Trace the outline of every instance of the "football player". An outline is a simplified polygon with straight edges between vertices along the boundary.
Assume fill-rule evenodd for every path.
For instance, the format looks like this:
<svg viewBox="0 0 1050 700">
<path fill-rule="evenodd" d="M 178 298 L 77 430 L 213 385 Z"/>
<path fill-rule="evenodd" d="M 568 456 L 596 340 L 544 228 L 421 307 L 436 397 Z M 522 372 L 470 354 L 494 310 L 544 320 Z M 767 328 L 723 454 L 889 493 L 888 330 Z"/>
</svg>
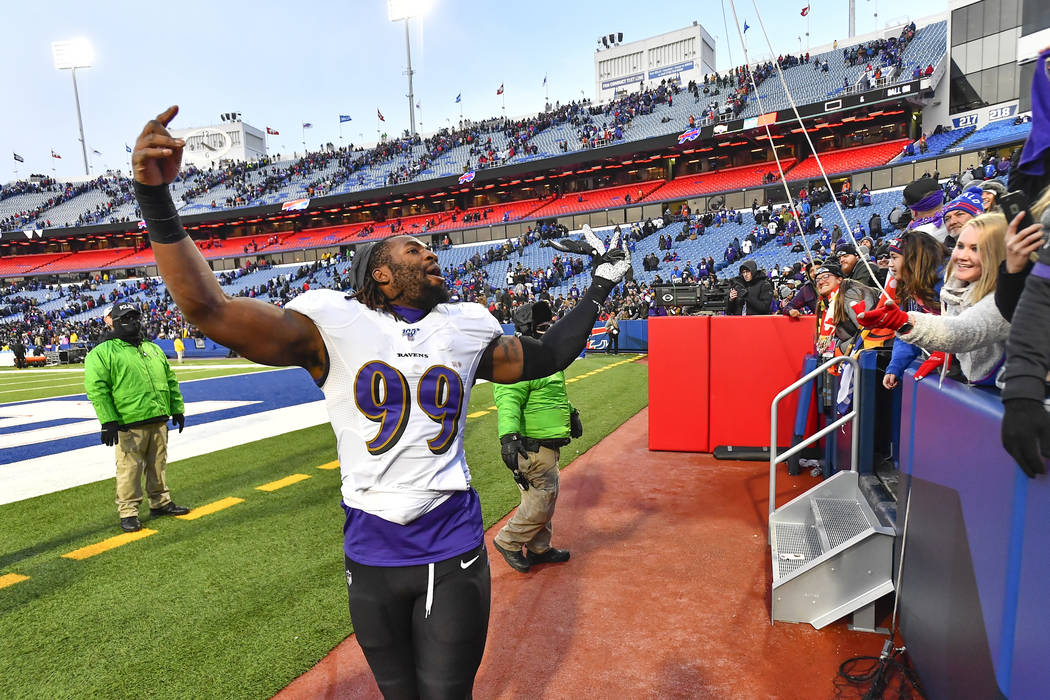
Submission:
<svg viewBox="0 0 1050 700">
<path fill-rule="evenodd" d="M 304 367 L 323 391 L 338 446 L 345 514 L 344 547 L 350 611 L 358 640 L 380 689 L 387 698 L 469 697 L 484 648 L 489 615 L 489 565 L 483 541 L 481 509 L 464 456 L 462 436 L 471 389 L 477 379 L 506 383 L 546 377 L 567 367 L 582 350 L 606 297 L 630 267 L 629 252 L 614 241 L 609 250 L 586 228 L 587 252 L 594 251 L 593 281 L 580 303 L 541 338 L 504 336 L 498 322 L 484 307 L 473 303 L 447 304 L 448 295 L 436 254 L 413 237 L 397 236 L 358 248 L 351 267 L 352 296 L 332 290 L 310 290 L 282 308 L 254 299 L 227 296 L 182 226 L 168 190 L 177 175 L 185 142 L 172 137 L 166 128 L 179 110 L 174 105 L 147 123 L 136 142 L 133 157 L 134 185 L 161 275 L 184 316 L 215 341 L 260 364 Z"/>
</svg>

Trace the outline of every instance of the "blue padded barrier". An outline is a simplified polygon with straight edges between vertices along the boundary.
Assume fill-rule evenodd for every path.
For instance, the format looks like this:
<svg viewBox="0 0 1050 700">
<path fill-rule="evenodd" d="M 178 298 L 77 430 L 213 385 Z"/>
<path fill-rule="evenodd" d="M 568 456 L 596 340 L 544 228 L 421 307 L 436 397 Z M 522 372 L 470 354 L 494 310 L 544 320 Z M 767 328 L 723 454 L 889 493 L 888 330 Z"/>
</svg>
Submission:
<svg viewBox="0 0 1050 700">
<path fill-rule="evenodd" d="M 915 382 L 910 369 L 903 381 L 900 508 L 911 498 L 900 598 L 901 630 L 928 697 L 980 697 L 1043 698 L 1050 683 L 1050 594 L 1050 476 L 1027 479 L 999 443 L 1002 406 L 997 393 L 946 380 L 942 387 L 935 381 Z"/>
</svg>

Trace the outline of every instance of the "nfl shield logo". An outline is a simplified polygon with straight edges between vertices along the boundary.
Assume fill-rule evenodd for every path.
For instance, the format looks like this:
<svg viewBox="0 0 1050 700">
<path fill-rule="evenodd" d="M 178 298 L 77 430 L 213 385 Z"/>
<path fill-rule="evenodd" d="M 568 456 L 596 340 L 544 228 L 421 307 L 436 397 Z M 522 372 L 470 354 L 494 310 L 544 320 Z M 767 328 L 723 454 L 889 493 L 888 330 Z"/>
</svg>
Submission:
<svg viewBox="0 0 1050 700">
<path fill-rule="evenodd" d="M 407 338 L 410 341 L 414 340 L 414 338 L 419 329 L 417 328 L 404 328 L 403 331 L 403 336 Z"/>
</svg>

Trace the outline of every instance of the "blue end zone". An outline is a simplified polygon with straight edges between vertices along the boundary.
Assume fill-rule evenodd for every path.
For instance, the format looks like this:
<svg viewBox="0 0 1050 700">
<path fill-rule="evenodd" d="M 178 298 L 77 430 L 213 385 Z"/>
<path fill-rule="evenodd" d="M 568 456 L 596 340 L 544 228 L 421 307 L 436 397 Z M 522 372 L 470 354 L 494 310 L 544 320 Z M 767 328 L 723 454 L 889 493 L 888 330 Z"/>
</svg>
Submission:
<svg viewBox="0 0 1050 700">
<path fill-rule="evenodd" d="M 251 404 L 207 413 L 195 416 L 191 413 L 187 415 L 187 425 L 197 425 L 307 403 L 323 399 L 322 393 L 305 370 L 296 368 L 182 382 L 180 386 L 185 403 L 201 401 L 251 401 Z M 22 446 L 0 449 L 0 465 L 38 457 L 57 454 L 99 444 L 98 433 L 94 433 Z M 0 416 L 4 416 L 4 410 L 14 406 L 20 407 L 19 413 L 24 414 L 36 403 L 60 401 L 86 401 L 86 394 L 21 402 L 0 406 Z M 23 431 L 83 421 L 83 419 L 69 418 L 65 419 L 51 419 L 9 428 L 5 432 Z"/>
</svg>

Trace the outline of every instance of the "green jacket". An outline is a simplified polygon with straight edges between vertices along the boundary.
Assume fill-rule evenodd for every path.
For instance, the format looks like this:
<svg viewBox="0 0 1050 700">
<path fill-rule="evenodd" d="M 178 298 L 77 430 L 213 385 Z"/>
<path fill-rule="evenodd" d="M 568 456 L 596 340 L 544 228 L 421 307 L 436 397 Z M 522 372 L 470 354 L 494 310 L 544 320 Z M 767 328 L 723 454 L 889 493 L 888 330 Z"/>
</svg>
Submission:
<svg viewBox="0 0 1050 700">
<path fill-rule="evenodd" d="M 184 413 L 184 405 L 177 380 L 162 350 L 152 342 L 144 341 L 137 347 L 119 339 L 111 339 L 101 343 L 89 352 L 85 361 L 85 390 L 101 424 L 115 421 L 122 426 L 146 422 L 152 419 Z"/>
<path fill-rule="evenodd" d="M 567 397 L 564 373 L 560 371 L 548 377 L 506 385 L 496 384 L 492 390 L 498 413 L 498 432 L 500 437 L 517 432 L 524 436 L 536 439 L 566 438 L 570 436 L 570 414 L 572 407 Z"/>
</svg>

